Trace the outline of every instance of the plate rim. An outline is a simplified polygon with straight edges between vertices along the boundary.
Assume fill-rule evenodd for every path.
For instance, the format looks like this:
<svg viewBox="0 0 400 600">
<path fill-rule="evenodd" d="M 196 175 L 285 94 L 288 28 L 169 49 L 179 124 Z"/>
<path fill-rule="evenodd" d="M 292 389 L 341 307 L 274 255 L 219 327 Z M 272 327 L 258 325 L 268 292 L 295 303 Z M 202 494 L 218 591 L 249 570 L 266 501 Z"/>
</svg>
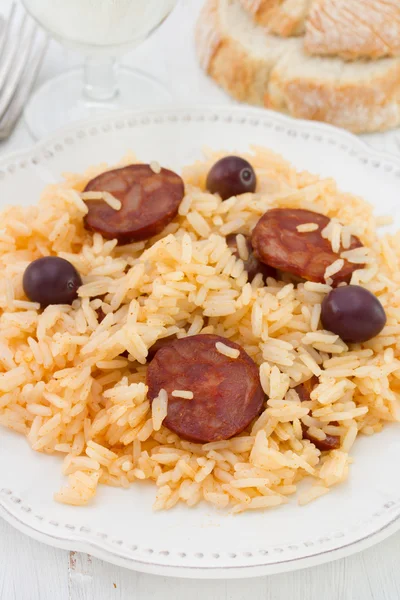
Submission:
<svg viewBox="0 0 400 600">
<path fill-rule="evenodd" d="M 332 140 L 339 137 L 348 142 L 353 148 L 358 147 L 358 151 L 354 155 L 365 155 L 393 163 L 400 171 L 400 156 L 391 152 L 376 149 L 359 136 L 348 131 L 326 123 L 301 119 L 296 119 L 290 116 L 267 109 L 249 106 L 240 106 L 225 104 L 178 104 L 173 107 L 116 111 L 110 115 L 105 115 L 77 121 L 59 129 L 40 140 L 33 142 L 32 147 L 24 147 L 5 154 L 0 159 L 0 168 L 31 154 L 34 160 L 39 152 L 43 152 L 45 159 L 51 158 L 51 155 L 45 155 L 46 151 L 61 151 L 55 147 L 60 143 L 60 138 L 67 136 L 85 129 L 114 121 L 115 130 L 122 129 L 126 120 L 142 117 L 142 124 L 150 123 L 150 116 L 170 115 L 170 122 L 177 120 L 178 115 L 184 117 L 192 114 L 207 113 L 212 115 L 211 122 L 218 120 L 220 115 L 228 116 L 232 122 L 235 116 L 241 115 L 240 122 L 244 119 L 255 125 L 260 124 L 255 122 L 261 119 L 275 121 L 275 127 L 291 125 L 294 131 L 298 129 L 308 130 L 316 134 L 315 141 L 320 141 L 317 134 L 331 134 Z M 328 138 L 328 143 L 332 142 Z"/>
<path fill-rule="evenodd" d="M 98 543 L 91 541 L 63 535 L 57 536 L 44 532 L 20 519 L 6 507 L 6 503 L 2 502 L 0 497 L 0 517 L 2 518 L 17 530 L 35 540 L 50 546 L 70 551 L 77 551 L 89 554 L 99 559 L 124 568 L 154 575 L 195 579 L 236 579 L 249 578 L 272 575 L 287 572 L 291 572 L 320 565 L 347 557 L 367 549 L 383 541 L 400 530 L 400 514 L 391 519 L 386 525 L 360 539 L 338 548 L 315 553 L 299 558 L 288 559 L 268 564 L 262 563 L 253 565 L 213 567 L 165 565 L 148 561 L 140 561 L 117 552 L 113 552 Z"/>
<path fill-rule="evenodd" d="M 372 166 L 380 166 L 382 162 L 388 163 L 388 172 L 395 171 L 400 178 L 400 158 L 394 154 L 377 150 L 363 140 L 348 132 L 323 123 L 299 120 L 271 111 L 259 108 L 223 105 L 197 105 L 188 106 L 184 105 L 150 110 L 142 109 L 122 111 L 73 123 L 57 131 L 30 147 L 15 151 L 0 158 L 0 182 L 9 173 L 14 175 L 17 165 L 23 169 L 27 161 L 36 166 L 41 161 L 51 159 L 55 153 L 63 151 L 63 144 L 73 135 L 77 140 L 86 135 L 95 135 L 99 128 L 107 126 L 109 131 L 118 130 L 133 122 L 143 124 L 162 122 L 166 119 L 172 121 L 199 118 L 210 121 L 221 120 L 259 125 L 261 120 L 270 122 L 272 127 L 286 129 L 289 135 L 297 136 L 301 130 L 303 135 L 314 136 L 316 142 L 326 138 L 327 143 L 331 143 L 359 158 L 366 163 L 371 162 Z M 311 552 L 308 556 L 289 558 L 268 563 L 248 565 L 216 566 L 202 566 L 168 565 L 154 562 L 150 559 L 143 561 L 112 550 L 98 542 L 64 529 L 58 536 L 42 531 L 16 512 L 8 500 L 9 495 L 0 493 L 0 516 L 17 529 L 37 540 L 52 546 L 85 552 L 114 564 L 143 572 L 160 575 L 210 579 L 225 578 L 237 578 L 250 577 L 291 571 L 339 559 L 365 549 L 383 540 L 400 528 L 400 512 L 376 531 L 338 548 Z M 16 505 L 20 504 L 21 500 L 17 499 Z"/>
</svg>

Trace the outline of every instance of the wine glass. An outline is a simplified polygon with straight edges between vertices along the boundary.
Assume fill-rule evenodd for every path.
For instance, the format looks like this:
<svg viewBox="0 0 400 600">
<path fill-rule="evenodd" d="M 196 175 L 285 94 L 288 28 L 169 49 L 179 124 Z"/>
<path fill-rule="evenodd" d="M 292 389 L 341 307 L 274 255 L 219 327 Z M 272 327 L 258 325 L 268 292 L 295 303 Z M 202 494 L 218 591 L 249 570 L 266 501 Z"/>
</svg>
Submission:
<svg viewBox="0 0 400 600">
<path fill-rule="evenodd" d="M 22 0 L 28 12 L 56 39 L 64 44 L 82 52 L 86 58 L 82 69 L 68 71 L 46 82 L 32 97 L 25 110 L 25 119 L 32 136 L 37 139 L 70 122 L 114 110 L 167 104 L 171 99 L 170 93 L 157 79 L 141 71 L 117 66 L 117 58 L 125 52 L 145 40 L 169 15 L 178 0 Z"/>
</svg>

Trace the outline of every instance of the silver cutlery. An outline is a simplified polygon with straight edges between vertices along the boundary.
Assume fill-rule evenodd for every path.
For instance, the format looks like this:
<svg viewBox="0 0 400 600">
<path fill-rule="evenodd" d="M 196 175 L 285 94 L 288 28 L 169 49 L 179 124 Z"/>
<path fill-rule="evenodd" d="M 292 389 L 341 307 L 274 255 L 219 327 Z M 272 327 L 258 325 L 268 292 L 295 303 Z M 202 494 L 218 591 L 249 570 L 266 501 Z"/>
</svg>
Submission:
<svg viewBox="0 0 400 600">
<path fill-rule="evenodd" d="M 19 118 L 32 89 L 40 69 L 48 43 L 48 38 L 28 15 L 24 13 L 13 3 L 8 18 L 2 22 L 2 26 L 0 30 L 0 141 L 8 138 L 15 126 Z"/>
</svg>

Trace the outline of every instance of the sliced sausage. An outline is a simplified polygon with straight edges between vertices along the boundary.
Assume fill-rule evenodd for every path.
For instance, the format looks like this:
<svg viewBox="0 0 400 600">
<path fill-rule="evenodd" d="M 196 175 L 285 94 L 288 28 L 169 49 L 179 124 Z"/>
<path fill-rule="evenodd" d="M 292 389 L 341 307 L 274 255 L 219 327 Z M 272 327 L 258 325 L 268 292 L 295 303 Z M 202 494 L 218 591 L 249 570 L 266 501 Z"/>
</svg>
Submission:
<svg viewBox="0 0 400 600">
<path fill-rule="evenodd" d="M 318 385 L 319 381 L 318 377 L 312 376 L 310 379 L 295 387 L 295 389 L 299 396 L 301 402 L 310 401 L 310 395 L 314 388 Z"/>
<path fill-rule="evenodd" d="M 309 434 L 308 428 L 303 427 L 303 438 L 308 440 L 312 443 L 321 451 L 329 451 L 340 448 L 340 436 L 329 435 L 327 434 L 325 439 L 321 440 Z"/>
<path fill-rule="evenodd" d="M 258 273 L 262 273 L 265 282 L 267 277 L 277 278 L 277 274 L 276 269 L 259 261 L 254 254 L 250 238 L 244 235 L 248 252 L 248 259 L 243 261 L 244 263 L 244 268 L 248 274 L 248 279 L 251 283 Z M 227 236 L 226 240 L 228 247 L 233 250 L 233 255 L 240 258 L 237 242 L 237 234 L 234 233 Z"/>
<path fill-rule="evenodd" d="M 317 447 L 321 451 L 328 451 L 340 448 L 340 437 L 338 436 L 327 434 L 325 439 L 321 440 L 309 434 L 309 430 L 307 426 L 302 423 L 303 438 L 307 439 Z M 310 394 L 319 381 L 317 377 L 313 376 L 312 378 L 295 387 L 295 389 L 300 398 L 301 402 L 308 401 L 311 399 Z"/>
<path fill-rule="evenodd" d="M 268 211 L 261 217 L 252 233 L 252 243 L 256 257 L 261 261 L 276 268 L 293 274 L 308 280 L 321 283 L 325 282 L 324 275 L 326 268 L 340 256 L 333 252 L 329 241 L 321 237 L 321 232 L 328 224 L 330 219 L 323 215 L 309 210 L 289 208 L 276 208 Z M 354 270 L 362 266 L 345 262 L 343 268 L 332 277 L 335 286 L 342 282 L 348 283 Z M 318 224 L 318 229 L 310 232 L 299 232 L 296 226 L 308 223 L 314 223 Z M 358 237 L 352 236 L 350 250 L 362 246 Z"/>
<path fill-rule="evenodd" d="M 148 164 L 136 164 L 103 173 L 89 182 L 84 191 L 108 192 L 121 201 L 121 210 L 112 209 L 104 200 L 91 200 L 87 202 L 88 212 L 84 220 L 86 229 L 97 232 L 107 239 L 117 239 L 119 244 L 124 244 L 147 239 L 159 233 L 174 219 L 184 195 L 184 185 L 180 176 L 168 169 L 161 169 L 160 173 L 155 173 Z"/>
<path fill-rule="evenodd" d="M 168 412 L 163 424 L 183 438 L 193 441 L 203 443 L 227 439 L 242 432 L 260 412 L 264 401 L 264 395 L 260 382 L 257 365 L 239 345 L 219 336 L 210 334 L 201 334 L 178 339 L 160 349 L 150 364 L 147 371 L 148 397 L 152 402 L 162 388 L 168 392 Z M 215 346 L 218 341 L 230 347 L 239 350 L 239 356 L 235 359 L 220 353 Z M 176 398 L 171 395 L 174 390 L 184 390 L 193 392 L 193 399 Z"/>
<path fill-rule="evenodd" d="M 175 334 L 162 338 L 158 339 L 148 350 L 147 360 L 148 362 L 152 360 L 159 349 L 170 344 L 172 341 L 177 339 Z M 120 356 L 127 358 L 129 355 L 128 351 L 124 351 Z M 102 309 L 97 309 L 100 310 Z"/>
<path fill-rule="evenodd" d="M 169 345 L 172 341 L 176 340 L 177 338 L 175 334 L 173 334 L 166 337 L 158 339 L 148 350 L 147 360 L 149 361 L 153 359 L 156 353 L 162 348 Z"/>
<path fill-rule="evenodd" d="M 98 323 L 101 324 L 101 323 L 104 319 L 106 315 L 101 307 L 100 307 L 95 311 L 97 315 L 97 317 Z"/>
</svg>

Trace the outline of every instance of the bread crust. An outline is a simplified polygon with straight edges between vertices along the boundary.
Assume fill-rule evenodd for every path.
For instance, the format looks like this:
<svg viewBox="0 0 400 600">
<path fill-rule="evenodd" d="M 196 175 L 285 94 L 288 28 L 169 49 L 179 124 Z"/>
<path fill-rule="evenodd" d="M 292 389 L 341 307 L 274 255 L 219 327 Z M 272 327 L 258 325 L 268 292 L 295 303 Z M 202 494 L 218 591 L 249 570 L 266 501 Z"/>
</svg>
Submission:
<svg viewBox="0 0 400 600">
<path fill-rule="evenodd" d="M 381 131 L 396 127 L 400 124 L 400 59 L 384 59 L 379 62 L 380 68 L 370 76 L 368 63 L 361 61 L 351 64 L 354 69 L 354 77 L 347 71 L 350 67 L 338 59 L 308 57 L 303 51 L 301 39 L 281 41 L 288 47 L 281 57 L 259 57 L 252 54 L 247 47 L 224 30 L 219 13 L 220 0 L 207 0 L 199 20 L 196 33 L 197 49 L 201 64 L 208 74 L 232 96 L 238 100 L 280 111 L 295 117 L 326 122 L 357 133 Z M 315 61 L 317 75 L 298 75 L 305 61 Z M 325 76 L 333 64 L 337 70 L 337 75 Z"/>
<path fill-rule="evenodd" d="M 271 75 L 267 93 L 264 100 L 264 105 L 268 108 L 285 113 L 297 118 L 326 122 L 356 133 L 381 132 L 398 126 L 400 122 L 400 62 L 394 59 L 384 74 L 370 79 L 361 77 L 358 81 L 344 81 L 340 78 L 330 82 L 307 77 L 285 76 L 285 71 L 282 64 L 276 66 Z M 360 69 L 364 66 L 361 62 Z"/>
<path fill-rule="evenodd" d="M 274 65 L 273 62 L 258 59 L 247 52 L 246 48 L 224 31 L 219 15 L 219 0 L 208 0 L 202 10 L 196 27 L 195 38 L 198 56 L 202 67 L 222 88 L 239 101 L 262 106 L 267 89 L 270 72 Z"/>
<path fill-rule="evenodd" d="M 306 23 L 306 30 L 304 42 L 304 48 L 309 54 L 338 56 L 348 60 L 363 58 L 376 59 L 389 56 L 400 56 L 400 1 L 394 0 L 315 0 L 310 10 Z"/>
<path fill-rule="evenodd" d="M 263 26 L 271 33 L 284 37 L 294 36 L 303 34 L 305 30 L 305 19 L 311 0 L 241 0 L 241 3 L 245 10 L 251 13 L 255 21 L 259 24 Z"/>
</svg>

